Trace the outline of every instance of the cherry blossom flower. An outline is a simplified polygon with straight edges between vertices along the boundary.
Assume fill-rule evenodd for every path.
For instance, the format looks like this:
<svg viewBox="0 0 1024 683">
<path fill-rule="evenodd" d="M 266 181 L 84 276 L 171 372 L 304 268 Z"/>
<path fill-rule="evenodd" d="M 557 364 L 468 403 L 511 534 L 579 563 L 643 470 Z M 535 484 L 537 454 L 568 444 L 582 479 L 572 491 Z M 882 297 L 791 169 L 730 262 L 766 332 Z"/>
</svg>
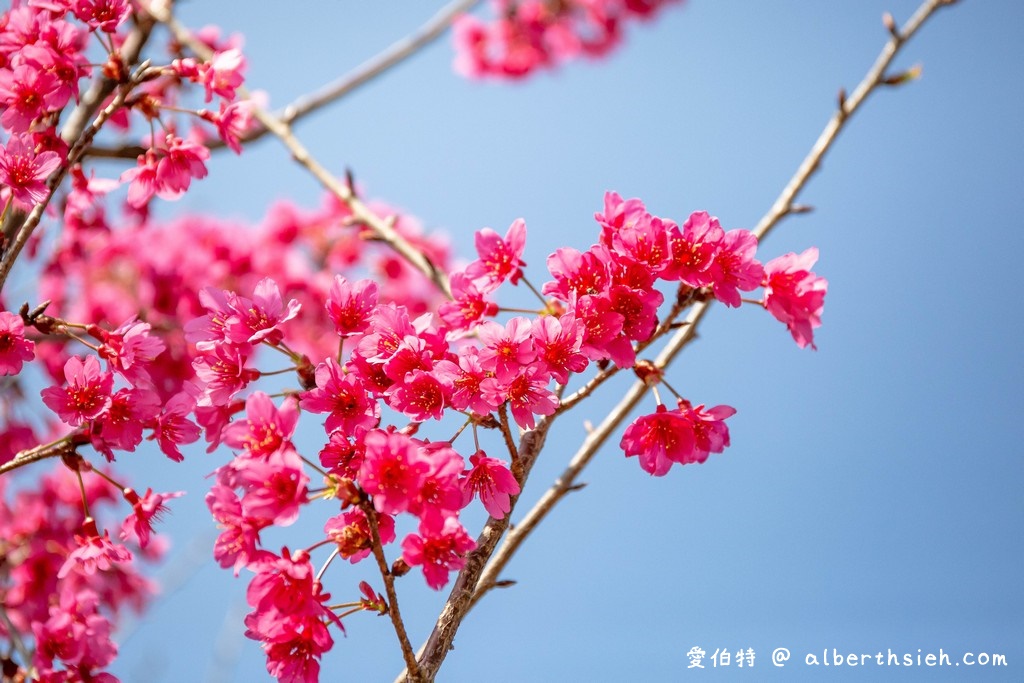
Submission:
<svg viewBox="0 0 1024 683">
<path fill-rule="evenodd" d="M 402 541 L 402 557 L 409 566 L 422 566 L 425 579 L 431 588 L 439 590 L 447 584 L 450 572 L 460 570 L 465 564 L 464 554 L 476 548 L 476 544 L 469 536 L 456 516 L 446 516 L 431 509 L 421 517 L 418 534 L 410 534 Z"/>
<path fill-rule="evenodd" d="M 370 326 L 370 317 L 377 304 L 378 290 L 376 283 L 370 280 L 360 280 L 352 284 L 341 275 L 336 275 L 326 302 L 325 308 L 339 335 L 344 337 L 365 331 Z"/>
<path fill-rule="evenodd" d="M 74 535 L 78 547 L 72 551 L 58 572 L 57 577 L 63 579 L 73 572 L 89 575 L 93 575 L 98 571 L 105 571 L 110 569 L 117 563 L 131 561 L 132 553 L 122 545 L 113 543 L 106 531 L 100 536 L 94 519 L 90 517 L 85 519 L 82 529 L 83 533 Z"/>
<path fill-rule="evenodd" d="M 490 228 L 484 228 L 475 234 L 475 244 L 479 259 L 469 264 L 464 271 L 468 275 L 482 292 L 491 292 L 507 279 L 515 286 L 522 274 L 521 268 L 526 264 L 520 259 L 525 248 L 526 226 L 522 219 L 516 219 L 509 228 L 504 239 Z"/>
<path fill-rule="evenodd" d="M 17 375 L 21 370 L 24 361 L 31 361 L 34 357 L 34 342 L 24 338 L 24 323 L 19 315 L 6 311 L 0 311 L 0 375 Z"/>
<path fill-rule="evenodd" d="M 236 344 L 254 344 L 264 341 L 276 343 L 282 338 L 281 325 L 295 317 L 302 306 L 296 299 L 292 299 L 285 305 L 276 282 L 270 278 L 263 278 L 256 284 L 252 300 L 241 297 L 234 298 L 230 304 L 234 314 L 225 322 L 225 331 L 227 339 Z"/>
<path fill-rule="evenodd" d="M 789 253 L 765 263 L 764 306 L 774 317 L 785 324 L 800 348 L 810 347 L 816 349 L 813 340 L 813 329 L 821 325 L 820 319 L 828 284 L 826 279 L 816 275 L 811 269 L 818 259 L 818 248 L 809 248 L 799 255 Z"/>
<path fill-rule="evenodd" d="M 329 413 L 325 427 L 328 432 L 340 431 L 347 435 L 352 434 L 358 429 L 369 429 L 376 426 L 380 417 L 380 407 L 370 396 L 355 374 L 346 374 L 333 358 L 328 358 L 318 365 L 315 376 L 317 387 L 303 394 L 301 401 L 302 408 L 315 413 Z"/>
<path fill-rule="evenodd" d="M 372 535 L 366 515 L 361 508 L 354 507 L 349 510 L 327 520 L 324 526 L 324 531 L 328 538 L 338 546 L 340 556 L 354 564 L 369 556 L 372 546 Z M 394 518 L 385 514 L 377 514 L 377 524 L 380 541 L 383 545 L 393 542 L 396 538 Z"/>
<path fill-rule="evenodd" d="M 132 488 L 126 488 L 123 492 L 124 499 L 132 506 L 132 513 L 124 520 L 120 534 L 122 540 L 135 539 L 141 548 L 146 548 L 149 544 L 154 522 L 159 521 L 160 517 L 168 511 L 166 501 L 182 496 L 185 492 L 161 493 L 153 493 L 152 489 L 148 489 L 141 498 Z"/>
<path fill-rule="evenodd" d="M 764 276 L 763 267 L 754 257 L 757 246 L 757 237 L 748 230 L 737 229 L 726 232 L 721 242 L 720 247 L 709 269 L 709 274 L 715 298 L 731 308 L 741 306 L 740 290 L 750 291 L 760 286 Z"/>
<path fill-rule="evenodd" d="M 0 183 L 9 188 L 16 204 L 27 209 L 45 200 L 48 194 L 47 179 L 61 165 L 61 160 L 56 152 L 50 151 L 35 152 L 35 146 L 28 135 L 12 135 L 5 147 L 0 147 Z"/>
<path fill-rule="evenodd" d="M 365 491 L 373 496 L 374 506 L 379 513 L 396 514 L 409 510 L 414 498 L 422 486 L 429 470 L 429 465 L 416 442 L 404 433 L 373 430 L 364 435 L 365 453 L 359 474 L 359 481 Z"/>
<path fill-rule="evenodd" d="M 59 84 L 53 75 L 28 64 L 23 64 L 12 69 L 0 69 L 0 105 L 4 110 L 0 118 L 0 125 L 15 134 L 28 132 L 33 122 L 59 103 L 57 90 Z"/>
<path fill-rule="evenodd" d="M 574 315 L 570 313 L 557 318 L 546 316 L 536 319 L 532 325 L 531 334 L 533 338 L 538 362 L 560 384 L 567 384 L 569 373 L 579 373 L 586 369 L 589 361 L 581 352 L 584 329 L 583 325 L 576 320 Z"/>
<path fill-rule="evenodd" d="M 537 355 L 531 334 L 532 328 L 530 321 L 523 317 L 513 317 L 504 326 L 493 322 L 485 322 L 478 326 L 477 334 L 481 344 L 479 355 L 479 363 L 484 370 L 493 372 L 499 381 L 508 382 L 520 373 L 523 367 L 533 362 Z"/>
<path fill-rule="evenodd" d="M 478 496 L 488 513 L 496 519 L 501 519 L 510 512 L 511 506 L 510 496 L 520 493 L 520 486 L 503 461 L 489 457 L 481 450 L 470 457 L 471 469 L 466 471 L 462 483 L 464 499 L 462 504 L 467 505 L 474 496 Z"/>
<path fill-rule="evenodd" d="M 678 410 L 669 411 L 664 405 L 658 405 L 655 413 L 639 417 L 627 427 L 619 445 L 625 452 L 626 457 L 639 456 L 639 461 L 642 469 L 655 476 L 663 476 L 668 472 L 674 462 L 680 462 L 687 458 L 694 448 L 694 438 L 690 423 L 686 419 Z"/>
<path fill-rule="evenodd" d="M 148 438 L 157 440 L 162 452 L 176 462 L 181 462 L 184 458 L 177 446 L 195 442 L 199 438 L 201 431 L 197 425 L 188 419 L 188 415 L 196 408 L 196 401 L 186 392 L 182 392 L 172 397 L 166 404 L 163 411 L 156 418 L 153 425 L 153 434 Z"/>
<path fill-rule="evenodd" d="M 265 457 L 285 446 L 293 434 L 299 417 L 297 402 L 293 399 L 286 399 L 279 409 L 264 392 L 256 391 L 249 395 L 245 402 L 246 412 L 246 419 L 231 423 L 222 430 L 221 437 L 226 444 L 234 448 L 245 449 L 249 455 L 256 457 Z"/>
<path fill-rule="evenodd" d="M 83 361 L 81 357 L 74 356 L 68 359 L 64 366 L 64 373 L 67 383 L 67 387 L 50 387 L 41 392 L 44 403 L 60 417 L 67 425 L 76 426 L 97 418 L 110 408 L 113 377 L 110 372 L 101 371 L 99 363 L 95 356 L 89 355 Z"/>
</svg>

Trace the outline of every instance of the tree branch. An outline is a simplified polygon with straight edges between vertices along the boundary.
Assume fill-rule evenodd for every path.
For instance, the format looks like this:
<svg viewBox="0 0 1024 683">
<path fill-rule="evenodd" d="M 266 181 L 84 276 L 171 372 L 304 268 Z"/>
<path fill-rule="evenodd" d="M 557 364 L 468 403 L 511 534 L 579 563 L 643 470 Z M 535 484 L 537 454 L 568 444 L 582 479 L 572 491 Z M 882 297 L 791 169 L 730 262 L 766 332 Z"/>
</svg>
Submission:
<svg viewBox="0 0 1024 683">
<path fill-rule="evenodd" d="M 344 97 L 412 56 L 441 36 L 459 15 L 471 10 L 481 0 L 453 0 L 417 29 L 343 76 L 323 86 L 313 93 L 301 96 L 274 115 L 286 125 L 290 125 L 302 118 Z M 139 145 L 126 145 L 118 147 L 92 147 L 89 152 L 89 156 L 101 158 L 125 158 L 134 159 L 146 149 Z M 249 132 L 240 139 L 243 144 L 260 139 L 271 131 L 265 124 Z M 206 146 L 211 150 L 227 147 L 222 140 L 212 141 Z"/>
</svg>

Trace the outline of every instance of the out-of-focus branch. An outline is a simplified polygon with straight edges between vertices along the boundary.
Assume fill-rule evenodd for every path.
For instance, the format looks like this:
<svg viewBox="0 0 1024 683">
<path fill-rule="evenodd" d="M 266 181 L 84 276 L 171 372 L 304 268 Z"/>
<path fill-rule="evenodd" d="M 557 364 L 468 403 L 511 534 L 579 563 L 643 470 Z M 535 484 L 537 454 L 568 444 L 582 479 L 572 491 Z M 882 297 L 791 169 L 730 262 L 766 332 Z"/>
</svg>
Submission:
<svg viewBox="0 0 1024 683">
<path fill-rule="evenodd" d="M 302 118 L 344 97 L 417 53 L 442 35 L 459 15 L 471 10 L 481 0 L 453 0 L 412 33 L 406 36 L 346 74 L 323 86 L 315 92 L 301 96 L 274 115 L 285 124 L 290 125 Z M 91 157 L 133 159 L 146 151 L 141 145 L 125 145 L 118 147 L 94 147 L 88 152 Z M 263 125 L 246 133 L 240 141 L 245 144 L 261 138 L 272 131 Z M 226 146 L 223 141 L 209 141 L 208 148 L 212 150 Z"/>
<path fill-rule="evenodd" d="M 0 465 L 0 475 L 4 474 L 34 462 L 48 458 L 74 455 L 78 446 L 88 443 L 88 437 L 84 438 L 79 434 L 71 434 L 52 442 L 21 451 L 10 460 Z"/>
<path fill-rule="evenodd" d="M 328 190 L 338 197 L 352 212 L 354 221 L 364 224 L 371 228 L 379 239 L 385 242 L 414 267 L 432 281 L 445 296 L 451 298 L 451 291 L 446 274 L 440 269 L 422 252 L 406 240 L 395 228 L 392 220 L 380 217 L 361 201 L 350 186 L 332 174 L 317 161 L 308 150 L 292 133 L 289 125 L 276 116 L 258 107 L 253 107 L 253 116 L 282 142 L 288 148 L 296 162 L 305 168 Z M 165 9 L 155 14 L 157 20 L 166 24 L 180 43 L 187 46 L 203 59 L 211 59 L 212 53 L 208 47 L 194 38 L 190 32 Z M 248 96 L 243 89 L 241 95 Z"/>
<path fill-rule="evenodd" d="M 890 85 L 899 80 L 886 77 L 886 70 L 900 49 L 938 8 L 951 4 L 956 0 L 926 0 L 902 29 L 890 28 L 891 38 L 867 74 L 849 98 L 841 97 L 839 110 L 831 119 L 792 179 L 754 230 L 760 240 L 785 216 L 795 212 L 794 200 L 818 167 L 821 159 L 831 146 L 849 118 L 861 105 L 870 93 L 881 85 Z M 567 493 L 573 490 L 580 473 L 647 391 L 645 383 L 635 382 L 623 398 L 597 428 L 590 432 L 562 474 L 521 521 L 508 534 L 480 577 L 479 587 L 473 597 L 472 604 L 476 603 L 487 591 L 496 586 L 501 572 L 527 537 Z M 656 359 L 655 364 L 659 369 L 664 369 L 696 334 L 698 326 L 710 306 L 709 301 L 696 304 L 687 317 L 685 325 L 677 331 Z"/>
</svg>

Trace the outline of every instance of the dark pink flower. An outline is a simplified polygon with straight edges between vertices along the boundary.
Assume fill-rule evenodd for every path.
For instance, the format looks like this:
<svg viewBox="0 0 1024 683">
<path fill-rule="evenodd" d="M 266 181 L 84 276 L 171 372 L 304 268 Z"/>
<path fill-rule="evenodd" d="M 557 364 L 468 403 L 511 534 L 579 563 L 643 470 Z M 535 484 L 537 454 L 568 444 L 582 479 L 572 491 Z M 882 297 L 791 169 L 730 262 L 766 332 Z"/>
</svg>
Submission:
<svg viewBox="0 0 1024 683">
<path fill-rule="evenodd" d="M 285 399 L 280 410 L 264 392 L 255 391 L 246 400 L 246 419 L 232 422 L 222 430 L 221 437 L 226 444 L 234 448 L 245 449 L 250 456 L 265 457 L 285 446 L 294 432 L 298 419 L 298 407 L 294 399 Z"/>
<path fill-rule="evenodd" d="M 579 373 L 586 369 L 589 361 L 581 352 L 584 328 L 571 313 L 558 318 L 543 316 L 534 321 L 531 332 L 534 342 L 538 363 L 560 384 L 567 384 L 569 373 Z"/>
<path fill-rule="evenodd" d="M 112 449 L 133 451 L 142 440 L 144 426 L 150 423 L 160 412 L 161 399 L 154 391 L 148 388 L 140 387 L 120 390 L 111 397 L 109 409 L 93 422 L 90 435 L 93 446 L 110 460 L 114 459 Z"/>
<path fill-rule="evenodd" d="M 147 489 L 146 493 L 141 497 L 130 487 L 123 490 L 124 499 L 132 506 L 132 512 L 123 522 L 120 537 L 123 540 L 135 539 L 141 548 L 146 548 L 149 544 L 154 522 L 159 521 L 160 517 L 168 511 L 166 501 L 182 496 L 185 492 L 163 493 L 153 493 L 152 489 Z"/>
<path fill-rule="evenodd" d="M 639 456 L 639 461 L 643 470 L 655 476 L 663 476 L 668 472 L 674 462 L 681 462 L 688 458 L 694 449 L 694 437 L 691 423 L 677 410 L 670 411 L 663 405 L 658 405 L 655 413 L 639 417 L 627 427 L 619 445 L 625 452 L 626 457 Z"/>
<path fill-rule="evenodd" d="M 820 319 L 828 284 L 826 279 L 816 275 L 811 269 L 819 257 L 817 248 L 809 248 L 799 255 L 789 253 L 765 263 L 764 306 L 774 317 L 785 324 L 799 347 L 816 349 L 813 340 L 813 329 L 821 325 Z"/>
<path fill-rule="evenodd" d="M 47 179 L 61 164 L 61 160 L 57 153 L 51 151 L 35 152 L 35 146 L 30 137 L 26 135 L 12 135 L 5 147 L 0 147 L 0 184 L 7 186 L 11 191 L 15 204 L 28 209 L 45 200 L 48 194 Z"/>
<path fill-rule="evenodd" d="M 234 396 L 251 382 L 259 378 L 260 374 L 258 370 L 246 367 L 251 347 L 246 347 L 223 344 L 194 358 L 192 364 L 195 371 L 197 381 L 202 388 L 197 404 L 202 406 L 227 405 Z"/>
<path fill-rule="evenodd" d="M 422 566 L 427 585 L 439 591 L 449 581 L 449 572 L 461 569 L 465 563 L 464 554 L 477 547 L 455 515 L 447 516 L 430 509 L 421 519 L 419 527 L 419 534 L 410 534 L 402 541 L 403 559 L 411 566 Z"/>
<path fill-rule="evenodd" d="M 428 473 L 429 465 L 416 442 L 404 433 L 371 430 L 364 436 L 365 453 L 359 474 L 359 482 L 364 490 L 373 496 L 374 505 L 378 512 L 396 514 L 409 510 Z"/>
<path fill-rule="evenodd" d="M 438 375 L 417 369 L 407 374 L 402 382 L 392 384 L 385 393 L 389 406 L 417 422 L 422 422 L 430 419 L 441 420 L 452 387 L 441 380 Z"/>
<path fill-rule="evenodd" d="M 365 513 L 359 507 L 354 507 L 330 519 L 325 523 L 324 531 L 328 538 L 338 546 L 340 556 L 354 564 L 369 556 L 372 546 L 372 534 Z M 376 514 L 380 544 L 385 545 L 394 541 L 396 537 L 394 520 L 390 515 Z"/>
<path fill-rule="evenodd" d="M 702 211 L 691 214 L 681 228 L 670 229 L 670 240 L 672 260 L 661 276 L 668 280 L 678 280 L 692 287 L 698 288 L 710 285 L 712 280 L 709 270 L 720 248 L 725 235 L 717 219 Z"/>
<path fill-rule="evenodd" d="M 112 332 L 105 331 L 98 327 L 92 328 L 102 341 L 98 354 L 108 362 L 110 368 L 134 383 L 149 383 L 150 377 L 146 368 L 167 348 L 161 339 L 151 334 L 151 325 L 132 318 Z"/>
<path fill-rule="evenodd" d="M 6 311 L 0 311 L 0 375 L 17 375 L 21 370 L 24 361 L 31 361 L 34 357 L 34 342 L 24 338 L 24 323 L 19 315 Z"/>
<path fill-rule="evenodd" d="M 338 334 L 343 337 L 362 332 L 369 327 L 370 317 L 377 305 L 378 288 L 375 282 L 366 279 L 351 283 L 341 275 L 335 275 L 325 306 L 328 315 L 334 324 Z"/>
<path fill-rule="evenodd" d="M 351 435 L 358 429 L 371 429 L 378 424 L 380 417 L 380 405 L 370 397 L 363 385 L 353 373 L 346 374 L 333 358 L 328 358 L 318 366 L 315 374 L 317 387 L 303 394 L 301 401 L 302 408 L 314 413 L 329 413 L 325 427 L 328 432 L 340 431 L 346 435 Z"/>
<path fill-rule="evenodd" d="M 523 429 L 533 429 L 535 425 L 535 415 L 552 415 L 559 405 L 558 398 L 547 388 L 550 376 L 534 364 L 524 369 L 509 382 L 503 383 L 496 378 L 485 379 L 481 384 L 480 390 L 486 400 L 492 403 L 508 402 L 515 422 Z"/>
<path fill-rule="evenodd" d="M 521 373 L 523 368 L 533 362 L 536 357 L 534 341 L 531 335 L 532 327 L 530 321 L 523 317 L 514 317 L 507 322 L 505 326 L 492 322 L 484 322 L 476 328 L 481 347 L 478 358 L 481 366 L 484 370 L 493 372 L 499 381 L 506 383 Z"/>
<path fill-rule="evenodd" d="M 97 418 L 110 408 L 113 377 L 110 372 L 101 371 L 99 363 L 95 356 L 89 355 L 83 360 L 76 356 L 69 358 L 64 367 L 64 373 L 67 384 L 66 388 L 50 387 L 41 392 L 44 403 L 59 416 L 62 421 L 72 426 L 78 426 L 83 423 Z"/>
<path fill-rule="evenodd" d="M 525 248 L 526 228 L 524 219 L 518 219 L 511 224 L 503 240 L 493 229 L 484 228 L 475 234 L 475 244 L 479 259 L 469 264 L 464 270 L 482 292 L 492 291 L 507 279 L 515 286 L 522 273 L 521 268 L 526 264 L 520 259 Z"/>
<path fill-rule="evenodd" d="M 153 426 L 154 432 L 148 439 L 157 439 L 162 452 L 176 462 L 181 462 L 184 458 L 177 446 L 195 442 L 199 438 L 201 431 L 197 425 L 188 419 L 188 415 L 196 408 L 195 400 L 186 392 L 182 392 L 172 397 L 166 404 L 163 411 L 156 418 Z"/>
<path fill-rule="evenodd" d="M 114 33 L 119 25 L 127 19 L 132 8 L 128 0 L 74 0 L 71 8 L 76 17 L 88 25 L 92 29 L 97 29 L 109 33 Z"/>
<path fill-rule="evenodd" d="M 91 576 L 98 571 L 106 571 L 110 569 L 117 563 L 131 561 L 132 553 L 122 545 L 116 544 L 111 541 L 107 531 L 100 537 L 95 521 L 89 516 L 84 522 L 81 535 L 75 534 L 75 540 L 78 546 L 70 554 L 58 572 L 57 577 L 61 580 L 73 572 Z"/>
<path fill-rule="evenodd" d="M 265 340 L 275 344 L 284 336 L 280 329 L 282 324 L 294 318 L 302 306 L 296 299 L 292 299 L 285 305 L 276 282 L 270 278 L 263 278 L 256 284 L 252 300 L 237 296 L 232 302 L 233 315 L 226 321 L 225 330 L 228 340 L 236 344 L 256 344 Z"/>
<path fill-rule="evenodd" d="M 496 519 L 500 519 L 510 512 L 511 506 L 510 496 L 519 494 L 520 486 L 503 461 L 487 457 L 483 451 L 479 451 L 470 457 L 471 469 L 466 471 L 462 481 L 463 495 L 463 504 L 467 506 L 474 496 L 478 495 L 487 512 Z"/>
<path fill-rule="evenodd" d="M 206 87 L 206 102 L 212 101 L 213 95 L 216 94 L 229 101 L 235 98 L 236 90 L 244 81 L 244 75 L 247 65 L 245 58 L 239 49 L 233 48 L 215 54 L 210 61 L 199 66 L 199 76 L 201 81 Z"/>
<path fill-rule="evenodd" d="M 447 325 L 456 330 L 467 330 L 475 323 L 486 317 L 491 317 L 497 314 L 498 310 L 497 304 L 485 298 L 485 293 L 463 270 L 453 274 L 450 279 L 453 300 L 443 302 L 438 309 L 438 314 Z"/>
<path fill-rule="evenodd" d="M 738 229 L 726 232 L 709 270 L 709 274 L 715 298 L 728 306 L 737 307 L 741 305 L 741 298 L 739 291 L 751 291 L 760 286 L 764 277 L 763 267 L 754 257 L 757 246 L 757 237 L 748 230 Z"/>
<path fill-rule="evenodd" d="M 59 83 L 52 74 L 29 64 L 22 64 L 11 70 L 10 68 L 0 69 L 0 105 L 4 110 L 0 118 L 0 123 L 6 129 L 16 134 L 28 132 L 33 122 L 52 108 L 57 105 L 59 95 L 58 90 Z"/>
</svg>

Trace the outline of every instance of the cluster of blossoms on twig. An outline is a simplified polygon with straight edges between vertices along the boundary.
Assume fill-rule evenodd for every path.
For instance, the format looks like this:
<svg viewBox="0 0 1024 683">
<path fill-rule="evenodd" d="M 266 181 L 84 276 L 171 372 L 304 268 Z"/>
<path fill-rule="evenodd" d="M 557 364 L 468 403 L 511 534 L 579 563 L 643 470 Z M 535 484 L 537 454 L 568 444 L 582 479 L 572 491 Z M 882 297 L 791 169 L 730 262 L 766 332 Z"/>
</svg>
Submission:
<svg viewBox="0 0 1024 683">
<path fill-rule="evenodd" d="M 376 282 L 335 277 L 323 306 L 336 342 L 316 363 L 291 348 L 291 326 L 300 326 L 305 311 L 297 299 L 285 300 L 273 279 L 260 280 L 250 294 L 208 287 L 200 297 L 206 313 L 185 325 L 186 337 L 195 347 L 197 410 L 211 444 L 224 443 L 241 452 L 220 468 L 206 502 L 222 530 L 214 554 L 221 566 L 253 571 L 252 585 L 272 584 L 288 594 L 269 599 L 250 592 L 249 636 L 263 642 L 270 672 L 283 680 L 300 670 L 313 681 L 320 657 L 334 642 L 325 626 L 339 621 L 319 580 L 336 556 L 356 563 L 373 555 L 383 566 L 385 547 L 397 541 L 396 517 L 410 514 L 418 525 L 400 541 L 400 556 L 382 576 L 388 584 L 412 567 L 421 566 L 428 586 L 441 589 L 475 546 L 458 515 L 477 495 L 491 517 L 504 518 L 521 486 L 512 421 L 524 432 L 560 409 L 563 390 L 596 361 L 601 377 L 616 369 L 632 368 L 653 387 L 665 383 L 662 371 L 636 354 L 671 328 L 687 305 L 713 297 L 733 307 L 742 304 L 741 293 L 765 286 L 764 306 L 789 326 L 800 346 L 810 344 L 810 328 L 817 326 L 826 282 L 808 270 L 811 258 L 788 255 L 763 266 L 755 257 L 757 239 L 747 230 L 726 231 L 707 213 L 697 212 L 681 225 L 649 214 L 642 203 L 609 193 L 598 219 L 601 240 L 585 252 L 563 247 L 547 258 L 552 279 L 537 291 L 523 273 L 526 224 L 517 219 L 503 237 L 486 227 L 475 235 L 478 258 L 450 275 L 453 299 L 415 318 L 404 305 L 380 298 Z M 626 431 L 621 442 L 626 455 L 638 455 L 644 471 L 663 476 L 674 463 L 701 462 L 730 443 L 725 420 L 736 411 L 727 406 L 704 408 L 678 397 L 678 407 L 639 417 Z M 306 505 L 321 498 L 336 502 L 321 539 L 296 552 L 266 550 L 263 537 L 267 529 L 292 525 Z M 262 376 L 249 362 L 257 345 L 272 347 L 291 361 L 301 389 L 284 391 L 280 405 L 262 391 L 252 391 L 243 402 L 236 397 Z M 539 298 L 537 313 L 495 320 L 503 311 L 491 297 L 504 285 L 526 284 Z M 324 440 L 316 463 L 299 454 L 291 440 L 302 412 L 324 415 Z M 460 422 L 450 440 L 418 439 L 423 424 L 441 421 L 455 415 Z M 478 431 L 498 429 L 497 448 L 508 451 L 512 469 L 481 447 Z M 335 548 L 322 569 L 314 573 L 311 553 L 324 544 Z M 472 431 L 472 448 L 460 455 L 455 442 L 467 427 Z M 674 303 L 666 313 L 660 282 L 676 287 Z M 283 603 L 307 606 L 285 616 L 276 606 Z M 244 407 L 245 419 L 232 419 Z"/>
<path fill-rule="evenodd" d="M 463 15 L 454 26 L 454 37 L 457 54 L 455 68 L 468 77 L 519 79 L 541 70 L 555 67 L 578 56 L 597 57 L 604 56 L 621 42 L 623 25 L 635 19 L 650 20 L 664 6 L 682 0 L 493 0 L 492 5 L 494 17 L 490 22 L 485 22 L 473 15 Z"/>
</svg>

